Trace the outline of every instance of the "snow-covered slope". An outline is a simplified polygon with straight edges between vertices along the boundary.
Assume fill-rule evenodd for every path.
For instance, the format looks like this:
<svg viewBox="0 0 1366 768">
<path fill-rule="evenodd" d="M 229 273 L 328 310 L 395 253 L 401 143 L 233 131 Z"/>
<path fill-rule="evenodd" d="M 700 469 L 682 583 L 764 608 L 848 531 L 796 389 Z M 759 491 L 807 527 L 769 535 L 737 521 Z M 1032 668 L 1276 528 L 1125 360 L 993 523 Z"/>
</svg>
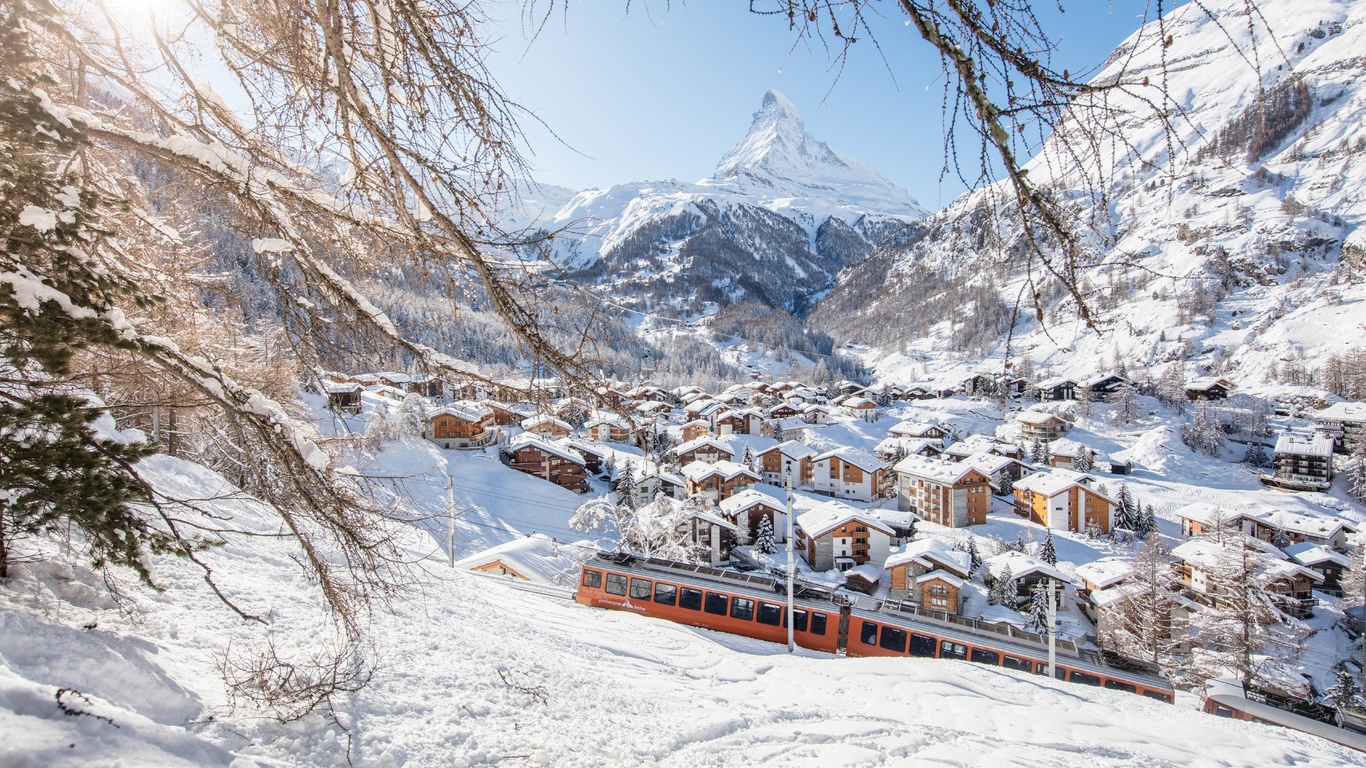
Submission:
<svg viewBox="0 0 1366 768">
<path fill-rule="evenodd" d="M 974 313 L 941 314 L 929 319 L 904 316 L 907 293 L 932 301 L 921 288 L 928 284 L 953 284 L 967 298 L 979 287 L 1008 306 L 1037 287 L 1044 296 L 1048 334 L 1025 312 L 1010 355 L 1028 352 L 1060 374 L 1090 372 L 1117 353 L 1136 367 L 1192 357 L 1189 374 L 1219 370 L 1245 382 L 1263 380 L 1280 361 L 1321 358 L 1360 342 L 1366 330 L 1366 289 L 1362 282 L 1362 250 L 1349 247 L 1366 217 L 1366 6 L 1344 0 L 1263 0 L 1251 19 L 1242 0 L 1183 5 L 1132 36 L 1113 53 L 1095 82 L 1150 79 L 1134 96 L 1116 95 L 1122 138 L 1102 138 L 1097 162 L 1075 163 L 1062 143 L 1080 136 L 1075 124 L 1058 132 L 1030 165 L 1030 179 L 1059 187 L 1080 220 L 1095 224 L 1087 236 L 1088 258 L 1098 265 L 1083 272 L 1104 336 L 1076 324 L 1072 305 L 1024 268 L 1020 238 L 1001 187 L 967 195 L 924 223 L 928 234 L 909 247 L 875 256 L 832 291 L 817 320 L 821 327 L 890 352 L 897 342 L 886 337 L 886 328 L 912 329 L 927 350 L 954 347 L 973 356 L 1002 356 L 1009 311 L 996 312 L 993 322 L 973 329 Z M 1137 96 L 1157 97 L 1162 84 L 1173 103 L 1182 107 L 1168 135 Z M 909 358 L 891 354 L 881 368 L 889 375 Z"/>
<path fill-rule="evenodd" d="M 625 301 L 648 306 L 675 304 L 685 311 L 751 298 L 771 305 L 800 310 L 845 267 L 859 263 L 896 232 L 926 213 L 907 193 L 870 167 L 839 153 L 809 135 L 795 106 L 783 94 L 768 91 L 746 137 L 722 157 L 714 175 L 697 182 L 637 182 L 581 192 L 541 225 L 562 232 L 551 248 L 559 261 L 579 279 L 598 283 Z"/>
<path fill-rule="evenodd" d="M 1174 707 L 1124 693 L 1084 687 L 962 662 L 897 659 L 846 659 L 805 652 L 790 657 L 778 646 L 597 609 L 513 589 L 506 580 L 448 571 L 439 560 L 419 560 L 412 594 L 373 615 L 370 630 L 379 666 L 368 688 L 335 697 L 330 709 L 284 725 L 247 706 L 230 710 L 217 666 L 224 657 L 240 660 L 272 643 L 276 653 L 298 659 L 330 641 L 317 587 L 302 577 L 286 541 L 276 538 L 274 517 L 248 500 L 226 501 L 223 479 L 186 462 L 158 456 L 143 468 L 160 489 L 199 497 L 243 531 L 224 547 L 202 553 L 228 596 L 244 610 L 268 618 L 268 626 L 239 621 L 208 592 L 199 569 L 182 559 L 157 558 L 153 568 L 166 593 L 133 587 L 118 606 L 104 594 L 99 577 L 78 564 L 22 565 L 0 593 L 0 763 L 6 766 L 375 766 L 551 765 L 556 766 L 836 765 L 909 764 L 1081 766 L 1132 765 L 1185 766 L 1346 765 L 1360 756 L 1304 734 L 1199 714 L 1187 696 Z M 403 544 L 415 558 L 432 555 L 436 543 L 415 528 Z"/>
</svg>

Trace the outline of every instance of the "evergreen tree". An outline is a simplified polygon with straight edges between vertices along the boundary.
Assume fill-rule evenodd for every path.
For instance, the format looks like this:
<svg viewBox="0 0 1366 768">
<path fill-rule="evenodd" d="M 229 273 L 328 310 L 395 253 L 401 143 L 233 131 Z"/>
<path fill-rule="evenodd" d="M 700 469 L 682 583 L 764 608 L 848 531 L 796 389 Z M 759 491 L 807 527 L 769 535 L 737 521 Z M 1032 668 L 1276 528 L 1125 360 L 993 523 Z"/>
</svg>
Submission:
<svg viewBox="0 0 1366 768">
<path fill-rule="evenodd" d="M 1252 468 L 1266 468 L 1271 466 L 1271 461 L 1264 448 L 1261 444 L 1253 442 L 1248 444 L 1243 457 L 1242 463 Z"/>
<path fill-rule="evenodd" d="M 1158 526 L 1151 505 L 1144 506 L 1141 502 L 1138 505 L 1138 526 L 1135 532 L 1140 536 L 1145 538 L 1158 532 Z"/>
<path fill-rule="evenodd" d="M 1182 370 L 1182 363 L 1174 362 L 1165 369 L 1158 383 L 1157 396 L 1163 404 L 1181 414 L 1185 413 L 1187 402 L 1185 391 L 1185 380 Z"/>
<path fill-rule="evenodd" d="M 969 558 L 968 577 L 971 578 L 982 568 L 983 562 L 974 537 L 970 536 L 968 540 L 967 551 Z"/>
<path fill-rule="evenodd" d="M 1046 529 L 1045 538 L 1041 547 L 1039 556 L 1042 561 L 1050 565 L 1057 565 L 1057 557 L 1054 540 L 1051 533 L 1051 529 Z"/>
<path fill-rule="evenodd" d="M 632 510 L 637 507 L 636 495 L 638 484 L 635 474 L 634 462 L 628 459 L 622 467 L 615 481 L 614 488 L 621 504 Z"/>
<path fill-rule="evenodd" d="M 994 579 L 988 590 L 988 602 L 993 605 L 1005 605 L 1014 608 L 1014 596 L 1009 590 L 1014 586 L 1014 579 L 1010 567 L 1006 564 L 999 575 L 993 577 Z"/>
<path fill-rule="evenodd" d="M 758 467 L 755 454 L 750 444 L 747 440 L 744 444 L 740 463 L 751 470 L 758 471 Z"/>
<path fill-rule="evenodd" d="M 997 492 L 1000 496 L 1008 497 L 1013 495 L 1013 481 L 1008 473 L 1003 475 L 998 485 Z"/>
<path fill-rule="evenodd" d="M 1030 604 L 1026 614 L 1029 628 L 1033 631 L 1040 634 L 1047 634 L 1049 626 L 1048 593 L 1043 581 L 1035 584 L 1031 592 Z"/>
<path fill-rule="evenodd" d="M 1225 441 L 1223 432 L 1204 400 L 1196 404 L 1191 422 L 1182 428 L 1182 441 L 1193 450 L 1211 457 L 1218 457 L 1223 447 Z"/>
<path fill-rule="evenodd" d="M 1136 505 L 1126 482 L 1121 482 L 1116 499 L 1118 503 L 1114 523 L 1116 527 L 1134 531 L 1138 530 L 1139 524 Z"/>
<path fill-rule="evenodd" d="M 1325 699 L 1332 705 L 1339 709 L 1360 712 L 1366 709 L 1366 700 L 1356 679 L 1345 669 L 1338 670 L 1336 683 L 1325 691 Z"/>
<path fill-rule="evenodd" d="M 1036 437 L 1031 445 L 1030 456 L 1032 462 L 1037 465 L 1047 465 L 1051 463 L 1051 454 L 1049 446 L 1047 443 Z"/>
<path fill-rule="evenodd" d="M 73 355 L 82 348 L 137 349 L 121 332 L 117 302 L 128 301 L 145 309 L 154 302 L 129 279 L 106 269 L 105 252 L 117 247 L 108 235 L 105 214 L 119 203 L 85 186 L 80 158 L 89 145 L 83 120 L 48 111 L 45 92 L 55 85 L 30 48 L 29 33 L 41 24 L 19 18 L 19 8 L 6 4 L 0 12 L 0 122 L 0 275 L 0 355 L 4 390 L 0 400 L 0 554 L 0 578 L 8 575 L 8 566 L 23 538 L 36 533 L 75 530 L 67 540 L 100 567 L 109 564 L 127 566 L 150 584 L 143 556 L 148 552 L 188 552 L 193 543 L 153 527 L 144 508 L 134 504 L 152 500 L 133 465 L 158 449 L 153 443 L 126 443 L 104 437 L 92 425 L 106 411 L 62 381 L 72 370 Z"/>
<path fill-rule="evenodd" d="M 776 550 L 776 545 L 774 539 L 773 525 L 770 516 L 766 515 L 760 519 L 758 530 L 758 534 L 754 546 L 756 551 L 763 554 L 773 554 Z"/>
<path fill-rule="evenodd" d="M 1083 446 L 1074 461 L 1073 467 L 1076 472 L 1089 473 L 1093 468 L 1093 458 L 1090 448 Z"/>
</svg>

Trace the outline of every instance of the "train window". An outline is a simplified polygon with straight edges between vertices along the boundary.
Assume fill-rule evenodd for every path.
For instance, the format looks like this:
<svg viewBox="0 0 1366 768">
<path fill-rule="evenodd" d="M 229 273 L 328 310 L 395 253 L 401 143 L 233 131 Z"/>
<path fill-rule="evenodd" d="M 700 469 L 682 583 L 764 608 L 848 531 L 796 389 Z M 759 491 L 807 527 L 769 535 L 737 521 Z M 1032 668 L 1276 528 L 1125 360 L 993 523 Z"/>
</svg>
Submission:
<svg viewBox="0 0 1366 768">
<path fill-rule="evenodd" d="M 861 632 L 860 636 L 861 642 L 867 645 L 877 645 L 878 626 L 875 622 L 863 621 L 861 627 Z"/>
<path fill-rule="evenodd" d="M 693 589 L 684 587 L 680 589 L 679 598 L 679 607 L 691 610 L 700 610 L 702 605 L 702 598 L 703 594 L 701 590 Z"/>
<path fill-rule="evenodd" d="M 783 614 L 784 610 L 781 606 L 768 603 L 759 602 L 756 618 L 757 623 L 773 626 L 779 626 L 782 622 Z"/>
<path fill-rule="evenodd" d="M 912 633 L 910 636 L 909 646 L 910 654 L 914 656 L 932 658 L 936 655 L 938 648 L 938 641 L 935 637 Z"/>
<path fill-rule="evenodd" d="M 820 613 L 813 613 L 810 618 L 810 633 L 817 635 L 822 635 L 826 634 L 827 618 L 826 614 Z M 801 628 L 799 623 L 798 628 Z"/>
<path fill-rule="evenodd" d="M 972 648 L 970 653 L 969 660 L 976 663 L 987 664 L 997 666 L 1000 664 L 1000 653 L 979 648 Z"/>
<path fill-rule="evenodd" d="M 675 585 L 656 582 L 654 590 L 654 602 L 665 605 L 675 605 L 677 598 L 677 588 Z"/>
<path fill-rule="evenodd" d="M 880 642 L 879 644 L 881 648 L 897 652 L 898 653 L 904 653 L 906 649 L 907 633 L 905 630 L 887 626 L 883 626 L 881 632 Z"/>
<path fill-rule="evenodd" d="M 1171 704 L 1173 703 L 1173 699 L 1172 695 L 1161 691 L 1149 690 L 1144 690 L 1142 693 L 1143 696 L 1157 700 L 1166 703 Z"/>
<path fill-rule="evenodd" d="M 807 631 L 808 625 L 808 612 L 801 609 L 794 609 L 793 614 L 793 626 L 794 630 L 803 632 Z M 786 626 L 786 616 L 784 619 L 784 626 Z"/>
<path fill-rule="evenodd" d="M 730 598 L 724 594 L 708 592 L 705 596 L 704 609 L 705 612 L 722 616 L 726 615 Z"/>
<path fill-rule="evenodd" d="M 1101 680 L 1099 676 L 1090 674 L 1076 670 L 1071 670 L 1069 677 L 1069 682 L 1078 683 L 1094 686 L 1101 686 Z"/>
<path fill-rule="evenodd" d="M 1114 690 L 1119 690 L 1131 693 L 1137 693 L 1137 686 L 1113 679 L 1105 679 L 1103 687 Z"/>
<path fill-rule="evenodd" d="M 585 569 L 583 572 L 582 582 L 583 586 L 596 589 L 601 587 L 602 581 L 602 573 L 598 571 Z"/>
<path fill-rule="evenodd" d="M 755 606 L 755 600 L 737 597 L 732 600 L 730 614 L 732 618 L 748 621 L 753 619 Z"/>
<path fill-rule="evenodd" d="M 1222 717 L 1229 718 L 1233 718 L 1233 711 L 1231 708 L 1221 705 L 1216 704 L 1214 715 Z"/>
<path fill-rule="evenodd" d="M 1002 658 L 1002 666 L 1011 669 L 1032 672 L 1034 666 L 1031 660 L 1014 657 L 1007 655 Z"/>
<path fill-rule="evenodd" d="M 941 641 L 940 658 L 961 659 L 965 659 L 967 655 L 967 647 L 961 644 L 949 641 Z"/>
<path fill-rule="evenodd" d="M 652 585 L 651 581 L 644 579 L 630 578 L 630 598 L 648 601 L 651 599 Z"/>
<path fill-rule="evenodd" d="M 605 591 L 610 594 L 624 596 L 627 594 L 627 577 L 623 575 L 608 573 L 606 576 L 606 582 Z"/>
</svg>

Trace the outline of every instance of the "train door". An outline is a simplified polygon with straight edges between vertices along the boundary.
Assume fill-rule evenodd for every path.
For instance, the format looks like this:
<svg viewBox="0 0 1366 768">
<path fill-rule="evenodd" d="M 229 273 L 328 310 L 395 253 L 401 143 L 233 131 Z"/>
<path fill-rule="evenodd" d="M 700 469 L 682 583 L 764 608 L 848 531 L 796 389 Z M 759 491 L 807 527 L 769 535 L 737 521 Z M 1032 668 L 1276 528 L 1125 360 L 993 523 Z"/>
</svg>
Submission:
<svg viewBox="0 0 1366 768">
<path fill-rule="evenodd" d="M 837 639 L 837 645 L 838 653 L 843 654 L 847 653 L 848 636 L 851 612 L 851 605 L 846 602 L 840 606 L 840 616 Z"/>
</svg>

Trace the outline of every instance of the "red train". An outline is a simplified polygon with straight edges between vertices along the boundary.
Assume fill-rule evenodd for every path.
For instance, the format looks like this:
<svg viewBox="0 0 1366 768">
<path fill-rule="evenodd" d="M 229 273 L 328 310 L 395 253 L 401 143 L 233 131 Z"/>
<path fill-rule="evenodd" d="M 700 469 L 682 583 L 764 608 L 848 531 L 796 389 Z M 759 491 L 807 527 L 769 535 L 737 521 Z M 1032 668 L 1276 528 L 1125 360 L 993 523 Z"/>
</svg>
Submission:
<svg viewBox="0 0 1366 768">
<path fill-rule="evenodd" d="M 626 555 L 601 555 L 584 564 L 576 600 L 584 605 L 627 611 L 695 626 L 780 643 L 787 643 L 787 617 L 785 583 L 767 574 L 748 574 Z M 853 656 L 905 656 L 964 660 L 1047 675 L 1046 651 L 1033 646 L 909 616 L 893 615 L 835 604 L 830 593 L 804 586 L 794 602 L 794 640 L 804 648 Z M 1060 658 L 1054 666 L 1057 679 L 1135 693 L 1173 704 L 1173 689 L 1166 680 L 1135 668 L 1119 668 L 1097 655 L 1082 651 L 1075 657 Z"/>
</svg>

